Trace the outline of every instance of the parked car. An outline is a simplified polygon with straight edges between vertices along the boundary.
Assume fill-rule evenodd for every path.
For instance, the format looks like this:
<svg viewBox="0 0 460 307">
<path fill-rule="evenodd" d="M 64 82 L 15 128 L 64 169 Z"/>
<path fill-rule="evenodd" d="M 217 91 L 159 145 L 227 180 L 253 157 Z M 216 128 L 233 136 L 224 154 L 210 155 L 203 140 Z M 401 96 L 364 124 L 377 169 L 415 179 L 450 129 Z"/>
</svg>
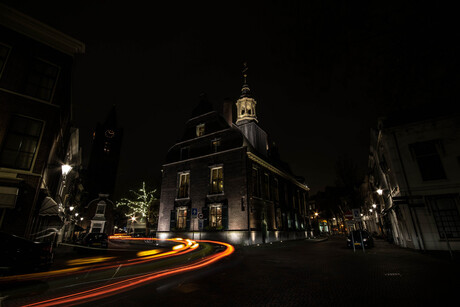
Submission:
<svg viewBox="0 0 460 307">
<path fill-rule="evenodd" d="M 102 248 L 107 248 L 108 246 L 108 235 L 105 233 L 88 233 L 77 241 L 77 244 L 89 247 Z"/>
<path fill-rule="evenodd" d="M 358 247 L 362 247 L 363 243 L 365 248 L 369 248 L 374 246 L 374 241 L 371 235 L 367 231 L 363 230 L 353 230 L 347 237 L 347 247 L 353 247 L 353 244 Z"/>
<path fill-rule="evenodd" d="M 47 270 L 53 262 L 54 255 L 53 252 L 53 244 L 50 242 L 37 242 L 4 232 L 0 232 L 0 241 L 2 246 L 0 250 L 0 274 L 9 275 L 7 274 L 24 273 L 42 270 Z"/>
</svg>

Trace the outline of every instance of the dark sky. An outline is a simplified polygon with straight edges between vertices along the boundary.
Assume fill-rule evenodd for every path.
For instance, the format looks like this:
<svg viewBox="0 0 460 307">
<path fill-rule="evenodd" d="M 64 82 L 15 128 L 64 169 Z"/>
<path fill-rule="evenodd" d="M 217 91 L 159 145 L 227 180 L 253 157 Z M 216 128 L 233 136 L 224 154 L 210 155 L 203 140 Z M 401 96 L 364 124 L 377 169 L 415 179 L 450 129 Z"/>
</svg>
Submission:
<svg viewBox="0 0 460 307">
<path fill-rule="evenodd" d="M 289 163 L 296 174 L 304 177 L 314 193 L 325 186 L 334 184 L 335 177 L 334 164 L 339 156 L 346 155 L 353 158 L 361 171 L 365 172 L 369 142 L 369 129 L 375 126 L 377 117 L 402 105 L 429 106 L 444 101 L 458 100 L 458 30 L 456 11 L 437 2 L 406 1 L 359 4 L 354 1 L 335 2 L 325 1 L 214 1 L 24 1 L 0 0 L 5 3 L 85 43 L 87 53 L 76 58 L 74 92 L 75 121 L 80 130 L 84 154 L 88 157 L 92 130 L 98 121 L 103 121 L 113 104 L 117 107 L 120 122 L 125 131 L 117 185 L 117 196 L 124 194 L 129 188 L 135 188 L 144 180 L 153 185 L 158 177 L 167 151 L 182 134 L 185 122 L 198 102 L 200 93 L 205 91 L 218 111 L 224 98 L 237 99 L 242 85 L 241 70 L 243 61 L 249 62 L 249 84 L 256 98 L 259 123 L 279 147 L 282 158 Z"/>
</svg>

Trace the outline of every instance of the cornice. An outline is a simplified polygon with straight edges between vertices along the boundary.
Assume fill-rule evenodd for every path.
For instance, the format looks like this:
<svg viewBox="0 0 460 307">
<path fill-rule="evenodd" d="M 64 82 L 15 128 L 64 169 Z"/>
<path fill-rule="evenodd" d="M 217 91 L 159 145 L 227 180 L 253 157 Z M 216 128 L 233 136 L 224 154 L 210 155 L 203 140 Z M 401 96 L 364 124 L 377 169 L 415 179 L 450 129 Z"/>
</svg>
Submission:
<svg viewBox="0 0 460 307">
<path fill-rule="evenodd" d="M 296 185 L 300 188 L 306 191 L 307 191 L 311 190 L 307 186 L 297 181 L 295 178 L 288 174 L 280 170 L 274 166 L 259 157 L 253 153 L 252 153 L 248 151 L 247 154 L 249 158 L 249 159 L 266 168 L 277 174 L 282 177 L 290 181 Z"/>
<path fill-rule="evenodd" d="M 0 24 L 8 28 L 24 35 L 69 55 L 73 56 L 74 54 L 85 53 L 85 44 L 51 27 L 35 19 L 9 7 L 1 3 L 0 4 Z"/>
</svg>

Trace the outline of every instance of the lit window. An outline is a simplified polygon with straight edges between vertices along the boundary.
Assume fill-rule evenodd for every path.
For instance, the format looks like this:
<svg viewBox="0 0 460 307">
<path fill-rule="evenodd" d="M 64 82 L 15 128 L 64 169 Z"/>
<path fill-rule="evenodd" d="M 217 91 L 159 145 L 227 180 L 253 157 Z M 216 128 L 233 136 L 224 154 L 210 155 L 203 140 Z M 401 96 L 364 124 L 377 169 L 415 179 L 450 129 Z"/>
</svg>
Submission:
<svg viewBox="0 0 460 307">
<path fill-rule="evenodd" d="M 205 132 L 205 124 L 200 124 L 196 126 L 196 136 L 203 136 Z"/>
<path fill-rule="evenodd" d="M 222 226 L 222 205 L 220 204 L 216 205 L 212 205 L 210 206 L 209 221 L 209 226 L 212 228 L 221 228 Z"/>
<path fill-rule="evenodd" d="M 210 194 L 216 194 L 223 193 L 223 167 L 214 167 L 216 168 L 211 168 L 211 189 Z"/>
<path fill-rule="evenodd" d="M 27 170 L 31 168 L 33 160 L 36 154 L 41 133 L 43 126 L 43 122 L 36 120 L 20 116 L 13 116 L 10 123 L 7 135 L 6 135 L 0 155 L 0 166 L 18 169 Z"/>
<path fill-rule="evenodd" d="M 178 194 L 178 198 L 188 198 L 189 196 L 189 183 L 190 173 L 180 173 L 179 176 L 179 183 Z"/>
<path fill-rule="evenodd" d="M 59 73 L 59 67 L 36 58 L 35 57 L 32 61 L 25 88 L 25 94 L 41 99 L 48 101 L 51 101 L 52 96 Z"/>
<path fill-rule="evenodd" d="M 177 228 L 180 229 L 184 229 L 186 228 L 187 216 L 187 209 L 185 208 L 178 208 L 177 211 Z"/>
</svg>

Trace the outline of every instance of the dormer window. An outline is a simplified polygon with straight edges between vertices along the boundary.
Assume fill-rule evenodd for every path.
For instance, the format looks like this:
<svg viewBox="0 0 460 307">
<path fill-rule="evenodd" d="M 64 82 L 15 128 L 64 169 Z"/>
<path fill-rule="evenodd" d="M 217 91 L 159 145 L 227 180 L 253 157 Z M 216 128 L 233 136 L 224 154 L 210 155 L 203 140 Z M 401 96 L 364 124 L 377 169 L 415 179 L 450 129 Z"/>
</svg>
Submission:
<svg viewBox="0 0 460 307">
<path fill-rule="evenodd" d="M 205 124 L 203 123 L 204 124 L 200 124 L 196 126 L 196 135 L 197 137 L 202 136 L 204 135 L 205 131 Z"/>
</svg>

